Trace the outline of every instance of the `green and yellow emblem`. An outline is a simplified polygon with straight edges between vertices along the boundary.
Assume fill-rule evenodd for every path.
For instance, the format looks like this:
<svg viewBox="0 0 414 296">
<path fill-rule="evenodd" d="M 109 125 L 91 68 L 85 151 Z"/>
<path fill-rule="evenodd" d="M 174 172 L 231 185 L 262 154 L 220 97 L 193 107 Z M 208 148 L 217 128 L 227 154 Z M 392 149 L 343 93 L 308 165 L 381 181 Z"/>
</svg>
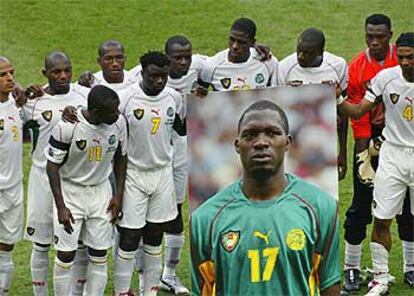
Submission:
<svg viewBox="0 0 414 296">
<path fill-rule="evenodd" d="M 144 114 L 144 109 L 135 109 L 133 112 L 135 117 L 137 118 L 135 119 L 141 120 L 143 118 Z"/>
<path fill-rule="evenodd" d="M 295 228 L 291 230 L 290 230 L 286 236 L 285 241 L 286 244 L 291 250 L 298 251 L 302 250 L 305 246 L 306 242 L 306 237 L 302 229 Z"/>
<path fill-rule="evenodd" d="M 44 119 L 49 122 L 51 121 L 52 117 L 52 112 L 51 110 L 47 110 L 41 113 L 41 114 Z"/>
<path fill-rule="evenodd" d="M 229 231 L 221 235 L 221 244 L 223 247 L 227 252 L 231 252 L 235 249 L 239 242 L 240 236 L 240 231 L 235 231 L 229 230 Z"/>
</svg>

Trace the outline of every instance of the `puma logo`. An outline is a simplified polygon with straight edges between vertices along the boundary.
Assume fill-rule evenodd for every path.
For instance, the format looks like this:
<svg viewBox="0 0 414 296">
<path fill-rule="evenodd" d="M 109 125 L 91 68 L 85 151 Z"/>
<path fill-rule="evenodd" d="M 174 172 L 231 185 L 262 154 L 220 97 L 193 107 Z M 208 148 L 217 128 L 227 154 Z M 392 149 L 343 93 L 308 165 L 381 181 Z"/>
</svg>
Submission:
<svg viewBox="0 0 414 296">
<path fill-rule="evenodd" d="M 262 234 L 262 233 L 258 231 L 254 231 L 254 237 L 260 238 L 260 239 L 264 240 L 267 245 L 269 244 L 269 237 L 271 233 L 271 230 L 270 230 L 266 233 L 268 234 Z"/>
<path fill-rule="evenodd" d="M 409 101 L 412 105 L 413 103 L 413 101 L 414 99 L 407 97 L 405 97 L 405 100 Z"/>
</svg>

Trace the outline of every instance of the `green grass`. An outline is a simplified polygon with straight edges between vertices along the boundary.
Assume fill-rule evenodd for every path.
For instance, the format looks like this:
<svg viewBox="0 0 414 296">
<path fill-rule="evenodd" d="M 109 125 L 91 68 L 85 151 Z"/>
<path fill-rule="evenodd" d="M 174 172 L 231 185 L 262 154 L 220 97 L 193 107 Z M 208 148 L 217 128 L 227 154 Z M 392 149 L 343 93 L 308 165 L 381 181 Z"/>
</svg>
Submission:
<svg viewBox="0 0 414 296">
<path fill-rule="evenodd" d="M 138 57 L 148 50 L 163 49 L 164 41 L 171 35 L 184 34 L 192 40 L 194 52 L 198 52 L 211 55 L 227 46 L 227 32 L 234 19 L 241 16 L 250 17 L 256 21 L 258 29 L 257 38 L 260 42 L 270 45 L 273 52 L 280 60 L 295 50 L 297 35 L 306 27 L 317 27 L 325 32 L 327 40 L 326 49 L 349 60 L 358 52 L 365 48 L 363 26 L 365 17 L 369 14 L 379 12 L 386 13 L 392 18 L 395 38 L 402 32 L 414 29 L 414 19 L 411 14 L 414 9 L 414 2 L 405 0 L 389 1 L 385 0 L 369 1 L 348 0 L 290 1 L 245 0 L 235 1 L 179 1 L 122 0 L 118 1 L 98 0 L 83 1 L 79 0 L 53 1 L 17 0 L 0 0 L 0 54 L 9 58 L 15 66 L 16 78 L 21 84 L 26 85 L 33 82 L 44 83 L 45 81 L 40 72 L 45 54 L 56 49 L 65 51 L 71 58 L 74 66 L 74 80 L 84 69 L 99 70 L 95 61 L 98 46 L 102 41 L 115 38 L 124 44 L 128 57 L 127 68 L 134 66 Z M 23 241 L 16 246 L 14 256 L 16 271 L 10 295 L 30 295 L 31 291 L 29 259 L 30 255 L 30 244 Z M 411 291 L 401 284 L 402 272 L 402 255 L 400 245 L 394 229 L 394 242 L 390 260 L 390 269 L 397 278 L 397 284 L 392 288 L 393 295 L 409 295 Z M 346 179 L 340 183 L 340 196 L 341 220 L 350 202 L 352 192 L 350 168 Z M 188 253 L 184 252 L 179 272 L 188 286 Z M 28 154 L 29 148 L 25 146 L 25 186 L 30 165 Z M 364 246 L 363 265 L 370 265 L 369 251 L 367 242 Z M 110 271 L 110 278 L 107 291 L 112 288 L 112 275 Z M 350 161 L 353 144 L 351 140 L 349 145 Z"/>
</svg>

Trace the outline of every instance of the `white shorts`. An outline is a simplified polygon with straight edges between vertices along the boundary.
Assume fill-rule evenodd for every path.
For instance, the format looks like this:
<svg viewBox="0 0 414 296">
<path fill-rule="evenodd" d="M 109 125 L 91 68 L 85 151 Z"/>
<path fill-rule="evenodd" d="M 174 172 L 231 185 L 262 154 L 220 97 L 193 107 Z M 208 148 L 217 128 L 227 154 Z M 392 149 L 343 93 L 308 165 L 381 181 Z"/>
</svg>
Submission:
<svg viewBox="0 0 414 296">
<path fill-rule="evenodd" d="M 172 169 L 170 165 L 153 171 L 140 171 L 134 168 L 128 167 L 125 185 L 123 204 L 123 218 L 119 220 L 118 225 L 125 228 L 138 229 L 143 228 L 147 221 L 153 223 L 162 223 L 175 219 L 178 213 L 175 195 Z"/>
<path fill-rule="evenodd" d="M 0 189 L 0 243 L 12 245 L 19 241 L 21 237 L 23 221 L 23 196 L 22 183 L 20 182 L 13 187 L 6 189 Z"/>
<path fill-rule="evenodd" d="M 83 241 L 83 244 L 96 250 L 107 250 L 111 245 L 114 226 L 110 223 L 112 217 L 111 213 L 107 213 L 107 208 L 112 197 L 112 191 L 109 179 L 103 183 L 95 186 L 82 186 L 67 182 L 61 180 L 62 193 L 66 207 L 70 210 L 75 220 L 75 224 L 71 223 L 74 231 L 70 234 L 64 230 L 63 224 L 59 224 L 57 214 L 56 206 L 54 206 L 54 238 L 55 248 L 60 251 L 73 251 L 77 249 L 79 240 Z"/>
<path fill-rule="evenodd" d="M 31 241 L 41 244 L 49 244 L 53 243 L 53 196 L 47 174 L 45 169 L 40 168 L 32 164 L 28 183 L 27 208 L 27 213 L 26 230 L 24 234 L 24 238 Z"/>
<path fill-rule="evenodd" d="M 187 193 L 188 168 L 187 163 L 187 137 L 177 137 L 174 142 L 173 161 L 173 172 L 175 192 L 178 205 L 184 203 Z"/>
<path fill-rule="evenodd" d="M 406 192 L 409 188 L 411 205 L 411 212 L 414 216 L 414 148 L 406 148 L 394 145 L 386 141 L 382 145 L 379 157 L 379 163 L 374 182 L 374 208 L 373 212 L 375 217 L 379 219 L 393 219 L 397 214 L 401 214 L 404 200 L 406 196 Z"/>
</svg>

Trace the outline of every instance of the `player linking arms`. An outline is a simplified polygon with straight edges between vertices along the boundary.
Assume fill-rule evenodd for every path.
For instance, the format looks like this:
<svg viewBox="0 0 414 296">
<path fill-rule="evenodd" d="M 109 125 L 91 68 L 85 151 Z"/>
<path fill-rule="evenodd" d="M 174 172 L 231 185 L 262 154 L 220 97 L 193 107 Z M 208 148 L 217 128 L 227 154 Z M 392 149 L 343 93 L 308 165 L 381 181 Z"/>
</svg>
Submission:
<svg viewBox="0 0 414 296">
<path fill-rule="evenodd" d="M 235 150 L 239 154 L 243 168 L 243 177 L 218 193 L 203 204 L 193 213 L 191 224 L 192 270 L 193 293 L 200 295 L 316 295 L 320 289 L 322 295 L 339 295 L 340 270 L 339 265 L 339 240 L 337 206 L 335 199 L 294 175 L 285 173 L 284 166 L 284 156 L 291 143 L 288 121 L 284 112 L 280 107 L 269 101 L 258 101 L 250 106 L 239 119 L 238 136 L 235 141 Z"/>
<path fill-rule="evenodd" d="M 413 111 L 414 93 L 414 32 L 401 34 L 396 43 L 399 66 L 383 70 L 373 79 L 371 88 L 367 90 L 365 97 L 359 104 L 352 104 L 339 97 L 338 102 L 340 108 L 354 118 L 358 118 L 374 108 L 376 102 L 383 101 L 385 108 L 385 126 L 383 133 L 385 140 L 380 151 L 379 164 L 374 182 L 374 226 L 371 239 L 371 251 L 374 273 L 374 280 L 371 284 L 371 289 L 368 295 L 384 295 L 388 289 L 388 255 L 391 248 L 391 240 L 390 225 L 394 216 L 401 212 L 407 188 L 410 189 L 411 213 L 414 214 L 414 161 L 413 151 L 414 147 L 414 115 Z M 414 242 L 406 242 L 410 245 L 405 260 L 408 260 L 404 266 L 404 280 L 413 286 L 414 270 Z"/>
</svg>

